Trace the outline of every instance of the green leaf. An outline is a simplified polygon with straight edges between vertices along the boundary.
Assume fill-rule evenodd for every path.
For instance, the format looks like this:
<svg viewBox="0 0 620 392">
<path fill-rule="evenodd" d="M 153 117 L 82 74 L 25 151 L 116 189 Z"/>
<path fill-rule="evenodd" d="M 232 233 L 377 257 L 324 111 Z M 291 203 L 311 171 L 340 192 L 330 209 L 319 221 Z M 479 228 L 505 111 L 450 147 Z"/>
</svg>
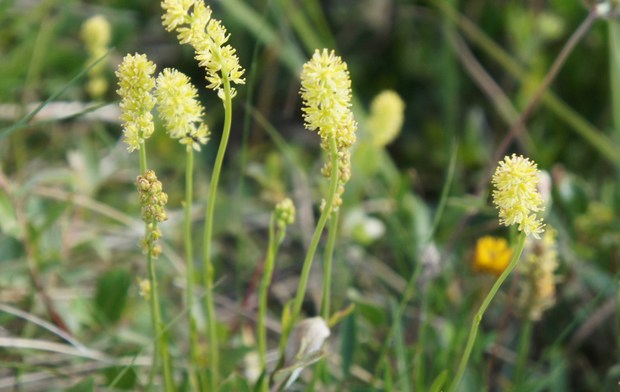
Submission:
<svg viewBox="0 0 620 392">
<path fill-rule="evenodd" d="M 448 376 L 448 372 L 447 370 L 443 370 L 437 377 L 433 382 L 429 390 L 431 392 L 438 392 L 442 391 L 442 386 L 446 383 Z"/>
<path fill-rule="evenodd" d="M 119 321 L 125 306 L 129 288 L 131 284 L 131 276 L 127 270 L 118 268 L 108 271 L 101 276 L 98 282 L 94 300 L 94 304 L 97 314 L 104 322 L 115 323 Z"/>
<path fill-rule="evenodd" d="M 356 313 L 352 313 L 347 317 L 346 317 L 342 323 L 341 332 L 341 346 L 342 368 L 345 380 L 350 374 L 350 369 L 353 362 L 354 355 L 357 344 L 357 340 Z"/>
<path fill-rule="evenodd" d="M 356 302 L 356 308 L 361 316 L 376 326 L 383 326 L 387 325 L 387 321 L 386 315 L 384 309 L 377 305 L 366 302 L 358 301 L 360 302 Z"/>
<path fill-rule="evenodd" d="M 3 192 L 0 192 L 0 231 L 5 234 L 13 238 L 17 239 L 21 239 L 23 235 L 22 230 L 17 221 L 15 211 L 11 202 L 7 195 Z"/>
<path fill-rule="evenodd" d="M 95 391 L 95 387 L 94 378 L 90 377 L 86 379 L 81 381 L 75 385 L 65 391 L 69 392 L 93 392 Z"/>
<path fill-rule="evenodd" d="M 133 368 L 117 367 L 112 367 L 105 370 L 107 385 L 114 383 L 114 388 L 124 390 L 134 390 L 136 386 L 137 376 L 135 371 Z"/>
</svg>

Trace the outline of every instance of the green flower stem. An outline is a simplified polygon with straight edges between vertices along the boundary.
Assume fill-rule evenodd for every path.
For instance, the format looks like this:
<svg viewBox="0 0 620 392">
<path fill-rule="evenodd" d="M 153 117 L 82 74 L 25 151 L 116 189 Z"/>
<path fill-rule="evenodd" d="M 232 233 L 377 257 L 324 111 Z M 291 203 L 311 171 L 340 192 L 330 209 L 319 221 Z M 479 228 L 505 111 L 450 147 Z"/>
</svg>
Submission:
<svg viewBox="0 0 620 392">
<path fill-rule="evenodd" d="M 278 230 L 277 240 L 275 237 L 275 218 L 273 214 L 270 221 L 269 230 L 268 251 L 266 256 L 262 278 L 260 285 L 259 298 L 259 308 L 257 330 L 257 337 L 260 365 L 262 370 L 266 372 L 267 364 L 266 358 L 267 350 L 267 338 L 265 322 L 266 322 L 267 300 L 268 289 L 271 284 L 276 255 L 285 235 L 285 230 Z M 265 375 L 262 379 L 260 391 L 267 392 L 269 389 L 269 378 Z"/>
<path fill-rule="evenodd" d="M 501 286 L 511 272 L 515 267 L 522 254 L 527 236 L 524 232 L 519 235 L 517 246 L 512 258 L 509 264 L 494 284 L 482 303 L 479 309 L 475 315 L 471 327 L 466 347 L 462 357 L 456 374 L 447 392 L 455 392 L 463 375 L 472 352 L 480 323 L 485 312 Z"/>
<path fill-rule="evenodd" d="M 532 333 L 533 326 L 533 322 L 531 319 L 527 318 L 522 328 L 519 343 L 518 351 L 517 364 L 515 372 L 514 387 L 513 391 L 519 391 L 522 383 L 525 366 L 528 358 Z"/>
<path fill-rule="evenodd" d="M 335 246 L 338 229 L 339 213 L 340 212 L 336 211 L 331 216 L 328 232 L 328 237 L 326 247 L 325 249 L 324 264 L 323 291 L 322 296 L 321 317 L 327 322 L 329 322 L 330 314 L 331 283 L 333 254 Z"/>
<path fill-rule="evenodd" d="M 329 141 L 331 161 L 331 175 L 329 191 L 324 207 L 316 227 L 307 253 L 303 265 L 296 297 L 295 298 L 291 320 L 291 325 L 293 325 L 299 316 L 307 287 L 308 282 L 313 259 L 322 233 L 328 218 L 331 212 L 338 185 L 338 155 L 335 137 L 331 137 Z"/>
<path fill-rule="evenodd" d="M 151 376 L 155 372 L 153 371 L 157 366 L 158 362 L 157 353 L 160 356 L 163 364 L 163 371 L 165 390 L 167 392 L 175 390 L 172 374 L 172 366 L 168 348 L 168 343 L 164 332 L 158 292 L 158 285 L 156 271 L 153 257 L 150 250 L 147 253 L 147 266 L 151 288 L 150 297 L 150 302 L 152 322 L 156 336 L 153 362 Z M 140 146 L 140 170 L 143 175 L 147 170 L 146 148 L 143 141 Z M 146 231 L 145 235 L 148 235 L 148 224 L 145 223 Z M 148 385 L 153 385 L 150 381 Z"/>
<path fill-rule="evenodd" d="M 339 211 L 334 211 L 330 219 L 328 230 L 328 237 L 325 250 L 324 261 L 323 288 L 321 310 L 321 316 L 328 324 L 330 317 L 331 281 L 333 256 L 338 229 Z M 315 383 L 321 378 L 325 383 L 329 374 L 326 359 L 322 358 L 316 366 L 316 371 L 314 372 L 312 382 Z"/>
<path fill-rule="evenodd" d="M 199 360 L 197 348 L 199 343 L 197 336 L 197 332 L 194 314 L 194 293 L 195 271 L 193 259 L 193 250 L 191 225 L 191 208 L 193 197 L 193 174 L 194 158 L 193 149 L 190 145 L 186 151 L 186 166 L 184 216 L 184 236 L 186 267 L 186 275 L 187 279 L 186 286 L 186 305 L 188 314 L 189 330 L 190 366 L 189 376 L 191 385 L 194 390 L 200 390 L 199 381 L 204 379 L 197 371 Z M 202 385 L 202 389 L 206 389 L 206 385 Z"/>
<path fill-rule="evenodd" d="M 224 103 L 225 116 L 224 125 L 220 143 L 211 177 L 205 219 L 205 227 L 203 261 L 205 294 L 205 306 L 208 320 L 209 350 L 209 355 L 211 372 L 210 383 L 211 381 L 210 390 L 217 391 L 219 371 L 219 352 L 217 334 L 217 327 L 213 295 L 214 273 L 214 269 L 211 258 L 211 246 L 213 227 L 213 223 L 219 179 L 230 134 L 232 118 L 232 100 L 230 82 L 226 72 L 222 72 L 222 76 L 224 96 L 223 105 Z"/>
</svg>

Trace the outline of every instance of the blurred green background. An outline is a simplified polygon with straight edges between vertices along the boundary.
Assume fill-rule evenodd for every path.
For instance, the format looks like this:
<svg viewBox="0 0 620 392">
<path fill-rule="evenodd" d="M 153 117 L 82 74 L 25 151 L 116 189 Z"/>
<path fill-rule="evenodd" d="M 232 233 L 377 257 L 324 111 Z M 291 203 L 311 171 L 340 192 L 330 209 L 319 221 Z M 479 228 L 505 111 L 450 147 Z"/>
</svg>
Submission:
<svg viewBox="0 0 620 392">
<path fill-rule="evenodd" d="M 415 387 L 427 391 L 443 369 L 455 369 L 473 313 L 494 279 L 471 271 L 470 261 L 476 239 L 485 234 L 508 235 L 498 224 L 485 187 L 479 187 L 495 166 L 494 156 L 504 137 L 536 93 L 561 49 L 587 16 L 591 6 L 576 0 L 521 1 L 393 0 L 223 0 L 210 3 L 216 17 L 224 22 L 247 74 L 234 102 L 233 130 L 217 207 L 216 248 L 218 307 L 231 390 L 245 390 L 243 358 L 254 344 L 241 338 L 253 326 L 254 294 L 265 249 L 269 213 L 276 201 L 289 194 L 298 206 L 299 216 L 278 258 L 271 296 L 273 324 L 284 303 L 292 297 L 319 200 L 328 186 L 320 174 L 321 152 L 316 135 L 302 128 L 298 73 L 315 48 L 333 48 L 349 65 L 359 128 L 351 181 L 347 186 L 334 274 L 334 308 L 357 304 L 354 313 L 336 328 L 330 348 L 340 359 L 333 390 L 368 390 L 377 359 L 395 314 L 390 304 L 402 300 L 406 282 L 415 277 L 417 284 L 407 299 L 399 337 L 405 352 L 388 351 L 396 390 L 405 390 L 417 362 Z M 0 305 L 0 336 L 60 341 L 57 337 L 14 314 L 17 308 L 63 327 L 87 347 L 121 358 L 145 355 L 150 346 L 148 308 L 137 291 L 136 278 L 147 273 L 137 242 L 141 234 L 138 201 L 132 183 L 138 171 L 137 154 L 127 154 L 118 121 L 115 68 L 126 53 L 144 53 L 162 69 L 172 66 L 189 75 L 200 90 L 213 139 L 197 158 L 195 238 L 200 247 L 202 207 L 223 119 L 222 103 L 204 87 L 204 73 L 194 61 L 192 51 L 163 29 L 159 1 L 0 0 Z M 620 42 L 612 40 L 618 22 L 599 17 L 581 38 L 525 124 L 525 130 L 507 150 L 528 156 L 550 175 L 552 200 L 546 222 L 558 231 L 559 268 L 556 303 L 534 327 L 525 386 L 526 391 L 615 391 L 620 381 L 617 290 L 620 252 L 620 105 L 620 60 Z M 487 315 L 462 391 L 509 390 L 522 322 L 514 305 L 519 274 L 504 288 Z M 163 225 L 166 244 L 159 266 L 168 321 L 182 314 L 182 250 L 183 148 L 169 140 L 160 127 L 149 144 L 149 159 L 169 195 L 170 220 Z M 22 383 L 23 390 L 61 390 L 73 385 L 108 385 L 125 365 L 75 368 L 98 360 L 0 346 L 0 391 Z M 90 60 L 80 35 L 82 23 L 93 15 L 104 15 L 111 24 L 111 50 L 100 66 L 109 88 L 95 101 L 86 92 L 88 75 L 80 75 Z M 370 101 L 385 88 L 396 91 L 405 103 L 405 122 L 397 139 L 384 149 L 373 146 L 367 120 Z M 316 271 L 305 312 L 314 315 L 320 294 L 320 271 Z M 139 373 L 126 372 L 114 388 L 141 389 Z M 430 242 L 438 248 L 437 274 L 422 262 Z M 428 238 L 444 187 L 449 195 L 431 242 Z M 28 117 L 36 105 L 53 98 L 35 117 Z M 180 336 L 186 332 L 178 319 L 171 329 Z M 180 337 L 174 355 L 181 356 L 185 348 Z M 28 378 L 34 374 L 46 375 L 43 382 Z M 450 162 L 454 163 L 453 179 L 448 182 Z M 380 231 L 367 231 L 370 220 Z"/>
</svg>

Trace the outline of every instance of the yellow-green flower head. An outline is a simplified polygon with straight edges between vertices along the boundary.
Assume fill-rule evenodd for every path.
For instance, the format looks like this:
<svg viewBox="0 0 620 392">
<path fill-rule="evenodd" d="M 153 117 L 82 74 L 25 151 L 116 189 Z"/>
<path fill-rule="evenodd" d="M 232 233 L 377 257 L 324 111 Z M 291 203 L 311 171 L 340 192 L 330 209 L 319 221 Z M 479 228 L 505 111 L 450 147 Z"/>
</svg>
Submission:
<svg viewBox="0 0 620 392">
<path fill-rule="evenodd" d="M 377 147 L 381 148 L 391 143 L 400 133 L 404 120 L 404 113 L 405 105 L 403 101 L 396 92 L 389 90 L 385 90 L 375 97 L 371 103 L 370 108 L 370 116 L 368 125 L 370 130 L 372 143 Z"/>
<path fill-rule="evenodd" d="M 304 64 L 301 76 L 301 94 L 304 105 L 303 111 L 306 129 L 318 132 L 322 139 L 327 140 L 332 137 L 340 137 L 340 142 L 343 146 L 350 145 L 355 141 L 354 134 L 356 126 L 351 111 L 351 81 L 346 63 L 332 50 L 323 49 L 322 51 L 316 50 L 310 60 Z"/>
<path fill-rule="evenodd" d="M 210 7 L 205 5 L 203 0 L 163 0 L 161 4 L 165 12 L 162 18 L 162 22 L 167 31 L 176 30 L 180 43 L 189 44 L 195 49 L 196 57 L 200 65 L 206 68 L 207 72 L 208 87 L 217 91 L 220 98 L 224 98 L 222 87 L 224 78 L 233 83 L 240 84 L 246 83 L 243 77 L 245 71 L 240 65 L 235 49 L 226 44 L 230 36 L 219 20 L 211 18 L 212 13 Z M 231 96 L 236 95 L 235 89 L 231 88 Z"/>
<path fill-rule="evenodd" d="M 95 15 L 84 22 L 81 29 L 80 35 L 90 53 L 96 48 L 104 48 L 108 46 L 111 39 L 111 26 L 107 19 L 101 15 Z"/>
<path fill-rule="evenodd" d="M 536 238 L 540 238 L 540 234 L 544 231 L 544 225 L 542 219 L 538 219 L 536 213 L 544 209 L 543 199 L 537 188 L 540 178 L 540 172 L 535 163 L 526 158 L 514 154 L 510 157 L 506 156 L 499 164 L 493 176 L 492 181 L 496 188 L 493 192 L 493 200 L 499 211 L 500 223 L 506 226 L 518 224 L 518 230 L 532 235 Z"/>
<path fill-rule="evenodd" d="M 153 118 L 151 112 L 155 104 L 155 99 L 151 92 L 155 85 L 155 80 L 152 75 L 155 71 L 155 66 L 144 54 L 126 55 L 117 70 L 116 75 L 119 80 L 119 88 L 117 92 L 122 99 L 120 105 L 124 136 L 123 141 L 128 144 L 128 149 L 130 152 L 140 148 L 140 145 L 151 136 L 154 130 Z"/>
<path fill-rule="evenodd" d="M 202 121 L 204 109 L 197 99 L 198 94 L 196 89 L 191 83 L 189 78 L 184 74 L 175 69 L 167 68 L 157 77 L 155 95 L 157 99 L 157 105 L 160 116 L 164 122 L 168 133 L 172 138 L 179 139 L 181 144 L 185 144 L 190 148 L 200 151 L 200 146 L 208 141 L 208 128 Z"/>
<path fill-rule="evenodd" d="M 290 198 L 286 198 L 278 203 L 275 208 L 275 216 L 276 222 L 279 228 L 282 229 L 287 228 L 285 227 L 292 224 L 295 222 L 295 218 L 296 210 L 293 202 Z"/>
</svg>

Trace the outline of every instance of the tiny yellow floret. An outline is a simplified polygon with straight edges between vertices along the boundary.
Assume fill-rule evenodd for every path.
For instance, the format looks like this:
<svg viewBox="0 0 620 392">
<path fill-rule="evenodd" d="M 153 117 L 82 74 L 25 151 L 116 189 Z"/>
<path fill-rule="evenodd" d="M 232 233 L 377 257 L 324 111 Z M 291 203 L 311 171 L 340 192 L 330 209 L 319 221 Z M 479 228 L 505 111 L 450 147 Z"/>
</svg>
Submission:
<svg viewBox="0 0 620 392">
<path fill-rule="evenodd" d="M 172 138 L 179 139 L 181 144 L 187 145 L 190 148 L 200 151 L 200 146 L 205 144 L 208 140 L 208 128 L 202 121 L 204 109 L 197 99 L 198 93 L 196 89 L 191 83 L 189 78 L 184 74 L 174 69 L 166 68 L 157 78 L 155 94 L 157 99 L 157 105 L 160 116 L 163 120 L 168 133 Z"/>
<path fill-rule="evenodd" d="M 540 172 L 535 163 L 526 158 L 514 154 L 510 157 L 506 156 L 499 164 L 492 179 L 495 189 L 493 193 L 493 200 L 499 211 L 500 223 L 506 226 L 518 224 L 518 230 L 532 235 L 536 238 L 540 238 L 540 234 L 544 232 L 544 225 L 542 219 L 538 219 L 536 212 L 544 211 L 544 203 L 541 195 L 538 190 L 538 184 L 540 180 Z"/>
<path fill-rule="evenodd" d="M 120 105 L 124 136 L 123 141 L 128 144 L 128 151 L 133 151 L 140 148 L 141 144 L 152 135 L 154 128 L 153 117 L 151 111 L 155 104 L 155 99 L 151 92 L 155 85 L 155 81 L 152 75 L 155 71 L 155 65 L 147 59 L 146 55 L 139 54 L 125 56 L 122 62 L 115 73 L 119 81 L 119 88 L 117 92 L 122 99 Z"/>
<path fill-rule="evenodd" d="M 484 236 L 477 241 L 473 258 L 472 267 L 474 271 L 487 272 L 499 276 L 505 269 L 509 263 L 512 257 L 512 251 L 504 238 L 488 236 Z"/>
</svg>

